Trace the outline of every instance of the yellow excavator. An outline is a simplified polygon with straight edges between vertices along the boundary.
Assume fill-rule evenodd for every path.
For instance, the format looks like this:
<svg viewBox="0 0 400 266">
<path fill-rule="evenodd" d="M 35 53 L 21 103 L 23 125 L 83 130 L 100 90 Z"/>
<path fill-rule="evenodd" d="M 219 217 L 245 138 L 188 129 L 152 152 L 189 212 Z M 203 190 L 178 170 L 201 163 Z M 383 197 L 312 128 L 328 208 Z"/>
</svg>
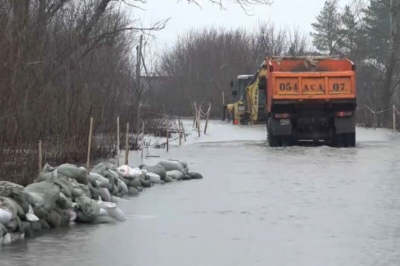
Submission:
<svg viewBox="0 0 400 266">
<path fill-rule="evenodd" d="M 223 119 L 224 121 L 227 115 L 228 119 L 232 119 L 234 125 L 252 124 L 256 124 L 266 120 L 265 112 L 266 100 L 266 70 L 267 72 L 265 61 L 254 75 L 241 75 L 237 76 L 236 89 L 230 93 L 236 98 L 236 102 L 224 106 Z M 231 88 L 235 87 L 234 86 L 233 82 L 231 82 Z"/>
</svg>

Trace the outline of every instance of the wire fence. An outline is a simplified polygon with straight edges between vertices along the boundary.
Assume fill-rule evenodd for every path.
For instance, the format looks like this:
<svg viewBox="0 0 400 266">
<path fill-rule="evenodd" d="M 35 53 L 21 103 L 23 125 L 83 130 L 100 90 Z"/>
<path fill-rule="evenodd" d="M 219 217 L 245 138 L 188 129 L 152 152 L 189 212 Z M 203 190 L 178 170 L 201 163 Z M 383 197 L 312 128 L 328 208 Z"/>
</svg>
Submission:
<svg viewBox="0 0 400 266">
<path fill-rule="evenodd" d="M 397 122 L 400 112 L 394 104 L 392 107 L 381 110 L 373 110 L 369 105 L 365 105 L 356 109 L 357 116 L 356 120 L 358 126 L 369 128 L 390 128 L 396 131 L 400 129 Z"/>
</svg>

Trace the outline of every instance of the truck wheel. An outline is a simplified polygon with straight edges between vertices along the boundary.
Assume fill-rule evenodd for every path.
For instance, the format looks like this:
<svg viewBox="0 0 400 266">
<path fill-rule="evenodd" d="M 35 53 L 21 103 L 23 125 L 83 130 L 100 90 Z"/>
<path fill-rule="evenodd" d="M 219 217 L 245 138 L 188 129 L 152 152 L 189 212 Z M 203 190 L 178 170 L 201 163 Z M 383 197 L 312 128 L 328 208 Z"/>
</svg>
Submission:
<svg viewBox="0 0 400 266">
<path fill-rule="evenodd" d="M 272 131 L 271 122 L 271 118 L 269 118 L 267 122 L 267 132 L 268 136 L 267 137 L 268 143 L 270 147 L 278 147 L 279 145 L 279 137 L 275 136 L 273 136 Z"/>
<path fill-rule="evenodd" d="M 347 146 L 350 147 L 355 147 L 356 145 L 356 133 L 355 132 L 346 134 L 347 136 L 346 135 L 347 139 Z"/>
<path fill-rule="evenodd" d="M 331 146 L 340 148 L 341 147 L 354 147 L 356 146 L 356 142 L 355 133 L 348 133 L 344 134 L 336 134 L 332 137 Z"/>
</svg>

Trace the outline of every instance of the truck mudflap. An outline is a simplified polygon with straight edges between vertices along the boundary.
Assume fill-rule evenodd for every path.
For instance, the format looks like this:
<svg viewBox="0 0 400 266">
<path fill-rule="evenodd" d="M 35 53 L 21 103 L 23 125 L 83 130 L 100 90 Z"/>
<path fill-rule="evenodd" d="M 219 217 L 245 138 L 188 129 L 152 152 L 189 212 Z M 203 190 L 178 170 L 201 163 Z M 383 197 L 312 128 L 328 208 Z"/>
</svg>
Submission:
<svg viewBox="0 0 400 266">
<path fill-rule="evenodd" d="M 292 122 L 290 118 L 286 118 L 284 119 L 271 119 L 272 135 L 277 136 L 288 136 L 293 134 L 292 129 Z"/>
<path fill-rule="evenodd" d="M 353 133 L 355 132 L 355 124 L 356 124 L 355 120 L 355 116 L 354 115 L 350 117 L 335 117 L 335 121 L 334 119 L 335 124 L 335 128 L 336 134 Z"/>
</svg>

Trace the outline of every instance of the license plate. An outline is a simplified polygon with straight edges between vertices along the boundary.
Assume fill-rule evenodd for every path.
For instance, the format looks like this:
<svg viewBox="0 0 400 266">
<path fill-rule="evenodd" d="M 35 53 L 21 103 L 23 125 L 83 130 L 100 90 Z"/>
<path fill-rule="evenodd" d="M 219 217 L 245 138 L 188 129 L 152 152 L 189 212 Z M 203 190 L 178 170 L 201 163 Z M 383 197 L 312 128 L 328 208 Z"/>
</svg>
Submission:
<svg viewBox="0 0 400 266">
<path fill-rule="evenodd" d="M 239 108 L 239 111 L 245 111 L 245 106 L 239 106 L 238 110 Z"/>
<path fill-rule="evenodd" d="M 290 123 L 290 119 L 281 119 L 280 121 L 280 125 L 283 126 L 285 126 L 290 125 L 291 121 Z"/>
</svg>

